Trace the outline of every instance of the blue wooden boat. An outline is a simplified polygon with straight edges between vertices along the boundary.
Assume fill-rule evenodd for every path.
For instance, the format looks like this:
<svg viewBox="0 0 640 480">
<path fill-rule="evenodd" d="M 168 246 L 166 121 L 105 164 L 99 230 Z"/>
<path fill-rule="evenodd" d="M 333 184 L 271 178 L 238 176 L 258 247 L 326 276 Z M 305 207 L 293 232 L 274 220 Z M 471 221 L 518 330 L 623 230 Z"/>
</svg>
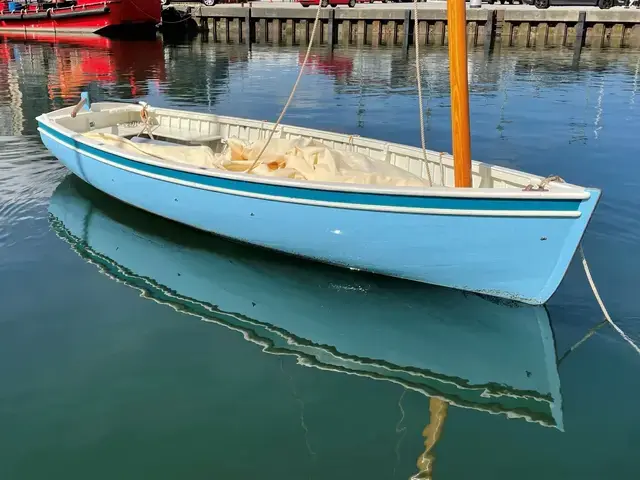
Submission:
<svg viewBox="0 0 640 480">
<path fill-rule="evenodd" d="M 138 105 L 107 102 L 86 104 L 76 116 L 77 108 L 66 107 L 38 117 L 39 131 L 45 146 L 77 176 L 105 193 L 141 209 L 202 230 L 247 243 L 334 265 L 541 305 L 557 290 L 600 198 L 600 191 L 479 162 L 471 163 L 472 188 L 456 188 L 453 156 L 418 148 L 371 139 L 285 125 L 275 129 L 277 139 L 290 145 L 310 141 L 323 145 L 325 155 L 358 157 L 369 171 L 349 177 L 295 178 L 273 175 L 264 164 L 265 174 L 207 166 L 203 159 L 228 154 L 231 142 L 261 142 L 275 126 L 271 123 Z"/>
<path fill-rule="evenodd" d="M 307 265 L 281 254 L 272 255 L 180 226 L 115 201 L 70 175 L 55 190 L 49 209 L 52 229 L 87 261 L 112 278 L 140 291 L 142 297 L 235 331 L 270 354 L 293 355 L 305 366 L 399 384 L 406 388 L 457 407 L 516 418 L 563 430 L 562 402 L 553 335 L 546 308 L 317 264 Z"/>
</svg>

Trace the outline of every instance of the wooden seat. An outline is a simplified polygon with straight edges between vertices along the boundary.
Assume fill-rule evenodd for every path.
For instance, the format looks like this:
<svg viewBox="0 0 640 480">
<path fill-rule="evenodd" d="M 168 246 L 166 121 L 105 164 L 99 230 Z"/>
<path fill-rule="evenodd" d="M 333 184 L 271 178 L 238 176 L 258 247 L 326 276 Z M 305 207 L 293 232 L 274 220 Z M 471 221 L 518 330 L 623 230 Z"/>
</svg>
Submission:
<svg viewBox="0 0 640 480">
<path fill-rule="evenodd" d="M 172 129 L 160 126 L 151 126 L 151 133 L 155 139 L 186 145 L 206 145 L 213 148 L 219 144 L 224 137 L 216 134 L 204 134 L 195 131 Z M 128 126 L 128 124 L 121 124 L 92 130 L 97 133 L 108 133 L 127 138 L 131 138 L 139 135 L 143 136 L 148 136 L 148 130 L 142 133 L 143 125 Z"/>
</svg>

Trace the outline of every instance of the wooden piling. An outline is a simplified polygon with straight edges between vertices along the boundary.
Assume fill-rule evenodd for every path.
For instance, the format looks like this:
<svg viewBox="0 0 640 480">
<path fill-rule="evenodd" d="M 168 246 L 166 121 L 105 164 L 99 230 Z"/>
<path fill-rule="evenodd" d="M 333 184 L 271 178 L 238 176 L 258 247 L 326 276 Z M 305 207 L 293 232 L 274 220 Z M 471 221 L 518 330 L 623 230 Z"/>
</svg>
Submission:
<svg viewBox="0 0 640 480">
<path fill-rule="evenodd" d="M 341 43 L 344 45 L 348 45 L 350 44 L 351 36 L 351 22 L 348 20 L 343 20 L 340 25 L 341 35 Z"/>
<path fill-rule="evenodd" d="M 428 30 L 428 21 L 418 21 L 418 32 L 414 32 L 414 42 L 417 41 L 419 42 L 419 45 L 424 46 L 427 44 Z"/>
<path fill-rule="evenodd" d="M 469 48 L 475 47 L 477 43 L 478 31 L 478 27 L 477 22 L 467 22 L 467 44 Z"/>
<path fill-rule="evenodd" d="M 329 11 L 328 28 L 328 43 L 331 50 L 333 50 L 335 45 L 336 35 L 337 32 L 335 26 L 335 9 L 331 8 Z"/>
<path fill-rule="evenodd" d="M 510 48 L 513 44 L 513 26 L 512 22 L 508 21 L 504 21 L 503 23 L 501 39 L 501 43 Z"/>
<path fill-rule="evenodd" d="M 253 37 L 252 33 L 253 29 L 252 18 L 252 10 L 250 6 L 246 12 L 245 16 L 244 25 L 244 42 L 250 46 L 253 42 Z"/>
<path fill-rule="evenodd" d="M 496 12 L 495 10 L 489 10 L 487 14 L 487 18 L 484 29 L 484 46 L 485 54 L 493 50 L 495 41 Z"/>
<path fill-rule="evenodd" d="M 406 8 L 404 16 L 404 21 L 403 28 L 404 26 L 403 39 L 403 54 L 408 55 L 410 40 L 409 35 L 410 37 L 411 17 L 411 10 Z"/>
<path fill-rule="evenodd" d="M 635 48 L 639 48 L 640 46 L 640 25 L 634 25 L 631 29 L 630 40 L 628 44 L 629 47 Z"/>
<path fill-rule="evenodd" d="M 584 45 L 585 35 L 586 12 L 579 12 L 578 24 L 577 22 L 576 28 L 575 39 L 573 47 L 574 48 L 573 55 L 573 63 L 576 64 L 578 63 L 583 45 Z"/>
<path fill-rule="evenodd" d="M 272 26 L 273 32 L 272 41 L 276 42 L 277 44 L 281 44 L 282 42 L 282 23 L 281 19 L 274 19 L 272 22 L 273 28 Z"/>
<path fill-rule="evenodd" d="M 268 26 L 267 20 L 263 18 L 259 21 L 261 37 L 261 42 L 265 44 L 268 43 L 269 39 Z"/>
<path fill-rule="evenodd" d="M 288 46 L 292 46 L 294 44 L 295 40 L 295 35 L 294 20 L 292 19 L 287 19 L 285 29 L 286 43 Z"/>
<path fill-rule="evenodd" d="M 365 44 L 366 36 L 366 23 L 364 20 L 360 20 L 357 22 L 356 41 L 357 46 L 361 46 Z"/>
<path fill-rule="evenodd" d="M 374 20 L 372 24 L 372 36 L 371 45 L 376 47 L 382 44 L 382 25 L 381 21 L 377 20 Z"/>
<path fill-rule="evenodd" d="M 610 46 L 618 48 L 622 47 L 624 39 L 625 28 L 624 24 L 617 24 L 612 27 L 611 31 L 610 40 Z"/>
<path fill-rule="evenodd" d="M 536 35 L 534 45 L 537 47 L 545 47 L 547 43 L 548 38 L 548 34 L 549 28 L 547 23 L 539 23 L 536 30 Z"/>
<path fill-rule="evenodd" d="M 445 22 L 443 21 L 437 21 L 435 25 L 434 32 L 434 41 L 433 43 L 440 46 L 444 45 L 445 31 Z"/>
<path fill-rule="evenodd" d="M 591 47 L 598 49 L 603 47 L 604 43 L 605 29 L 605 24 L 599 23 L 593 26 L 591 34 Z"/>
<path fill-rule="evenodd" d="M 214 43 L 218 41 L 217 32 L 218 28 L 217 27 L 217 20 L 219 19 L 213 18 L 211 19 L 211 23 L 210 36 Z"/>
</svg>

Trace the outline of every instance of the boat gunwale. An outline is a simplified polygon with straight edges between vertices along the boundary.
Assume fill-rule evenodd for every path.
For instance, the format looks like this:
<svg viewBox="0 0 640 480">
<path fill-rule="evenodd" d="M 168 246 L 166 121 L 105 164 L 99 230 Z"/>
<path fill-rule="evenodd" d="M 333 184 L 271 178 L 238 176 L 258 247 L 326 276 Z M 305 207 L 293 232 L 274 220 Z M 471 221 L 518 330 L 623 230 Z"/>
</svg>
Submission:
<svg viewBox="0 0 640 480">
<path fill-rule="evenodd" d="M 400 206 L 372 204 L 352 203 L 316 200 L 300 198 L 258 194 L 236 189 L 230 189 L 211 186 L 201 183 L 196 183 L 143 171 L 107 160 L 91 153 L 83 151 L 56 138 L 49 133 L 39 128 L 40 133 L 49 137 L 67 148 L 73 149 L 90 158 L 115 168 L 146 177 L 192 188 L 232 195 L 269 201 L 271 201 L 343 209 L 347 209 L 380 212 L 440 215 L 471 216 L 516 217 L 580 218 L 582 213 L 579 209 L 571 210 L 512 210 L 445 208 Z M 405 198 L 416 198 L 407 195 Z"/>
<path fill-rule="evenodd" d="M 558 188 L 566 191 L 528 191 L 518 188 L 456 188 L 436 186 L 420 188 L 416 187 L 383 187 L 374 185 L 349 184 L 337 182 L 323 182 L 276 177 L 268 177 L 208 168 L 196 168 L 176 163 L 165 162 L 124 151 L 98 142 L 55 121 L 54 112 L 64 119 L 66 111 L 70 112 L 73 107 L 67 107 L 38 116 L 37 121 L 71 140 L 110 154 L 144 164 L 193 174 L 232 180 L 286 187 L 337 192 L 418 197 L 468 198 L 534 200 L 588 200 L 591 195 L 589 190 L 585 187 L 564 183 Z M 268 129 L 272 123 L 249 119 L 185 112 L 192 117 L 242 126 Z M 288 125 L 280 125 L 281 129 L 290 128 L 298 131 L 291 133 L 313 137 L 315 132 L 337 137 L 342 141 L 350 135 Z M 354 144 L 358 140 L 410 150 L 414 157 L 416 150 L 421 152 L 419 148 L 365 137 L 352 136 Z M 503 173 L 522 175 L 524 172 L 475 161 L 472 162 L 478 165 L 486 165 Z M 123 110 L 138 111 L 142 108 L 134 104 L 110 102 L 100 102 L 116 106 Z M 154 110 L 173 113 L 181 110 L 154 108 Z M 542 180 L 542 177 L 524 173 L 525 175 Z M 439 152 L 427 151 L 437 155 Z M 567 209 L 572 212 L 576 209 Z"/>
</svg>

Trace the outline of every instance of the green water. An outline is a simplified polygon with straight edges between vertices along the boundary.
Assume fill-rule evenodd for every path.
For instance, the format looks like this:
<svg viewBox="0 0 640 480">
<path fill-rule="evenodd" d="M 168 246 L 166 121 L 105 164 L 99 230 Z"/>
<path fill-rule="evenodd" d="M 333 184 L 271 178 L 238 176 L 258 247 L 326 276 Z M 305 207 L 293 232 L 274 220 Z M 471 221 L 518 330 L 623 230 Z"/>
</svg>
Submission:
<svg viewBox="0 0 640 480">
<path fill-rule="evenodd" d="M 471 295 L 312 264 L 226 242 L 147 215 L 100 194 L 71 175 L 41 146 L 34 118 L 42 112 L 75 102 L 85 87 L 101 98 L 134 98 L 201 111 L 271 120 L 277 116 L 296 74 L 301 53 L 296 49 L 223 47 L 196 41 L 174 45 L 147 43 L 46 44 L 3 39 L 0 45 L 0 479 L 199 479 L 222 478 L 313 479 L 410 479 L 424 449 L 423 429 L 441 421 L 441 434 L 433 450 L 433 479 L 629 479 L 638 478 L 640 437 L 638 355 L 606 325 L 567 355 L 568 350 L 603 320 L 577 261 L 545 309 L 515 306 Z M 605 193 L 583 242 L 603 299 L 619 325 L 639 342 L 640 149 L 636 137 L 640 116 L 640 55 L 632 52 L 585 53 L 579 70 L 572 70 L 570 50 L 533 51 L 471 52 L 470 65 L 473 157 L 543 175 L 558 174 L 574 183 L 599 186 Z M 396 49 L 316 51 L 286 122 L 414 144 L 419 142 L 413 69 Z M 430 50 L 423 59 L 428 147 L 450 151 L 448 81 L 445 50 Z M 436 414 L 447 403 L 446 416 Z"/>
</svg>

